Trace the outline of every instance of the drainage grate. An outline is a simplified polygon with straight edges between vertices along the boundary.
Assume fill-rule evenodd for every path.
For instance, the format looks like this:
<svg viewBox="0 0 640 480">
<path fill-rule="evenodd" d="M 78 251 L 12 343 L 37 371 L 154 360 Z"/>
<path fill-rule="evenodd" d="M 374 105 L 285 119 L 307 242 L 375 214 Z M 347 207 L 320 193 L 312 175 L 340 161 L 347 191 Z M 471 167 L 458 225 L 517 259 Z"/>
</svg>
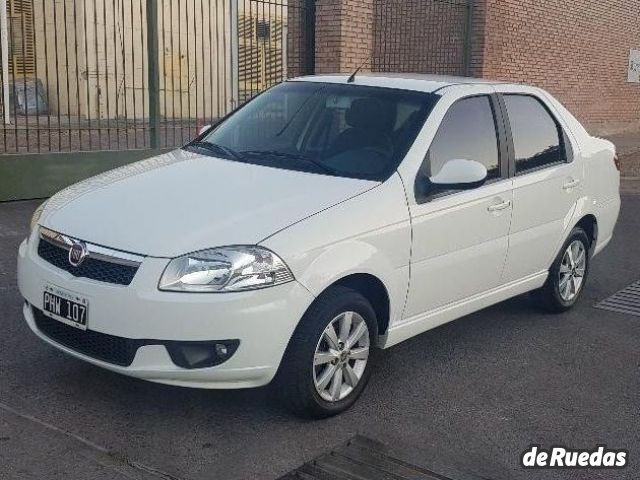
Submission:
<svg viewBox="0 0 640 480">
<path fill-rule="evenodd" d="M 389 455 L 386 447 L 382 443 L 360 436 L 355 436 L 344 445 L 305 464 L 301 467 L 283 476 L 278 480 L 423 480 L 454 480 L 439 474 L 410 464 Z M 464 476 L 468 479 L 479 479 L 476 477 Z"/>
<path fill-rule="evenodd" d="M 596 308 L 598 308 L 631 315 L 640 316 L 640 281 L 637 281 L 627 287 L 595 305 Z"/>
</svg>

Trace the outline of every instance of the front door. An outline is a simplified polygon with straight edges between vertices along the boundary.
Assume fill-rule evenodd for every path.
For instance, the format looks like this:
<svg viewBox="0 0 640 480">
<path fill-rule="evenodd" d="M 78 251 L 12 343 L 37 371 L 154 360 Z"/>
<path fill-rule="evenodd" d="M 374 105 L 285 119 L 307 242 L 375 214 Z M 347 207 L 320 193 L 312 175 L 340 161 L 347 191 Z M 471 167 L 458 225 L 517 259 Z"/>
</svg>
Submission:
<svg viewBox="0 0 640 480">
<path fill-rule="evenodd" d="M 407 320 L 455 303 L 499 286 L 507 253 L 512 207 L 512 183 L 508 174 L 506 149 L 502 148 L 504 135 L 500 109 L 495 95 L 486 94 L 461 98 L 451 105 L 440 125 L 416 180 L 416 202 L 410 205 L 413 228 L 413 241 L 410 284 L 404 318 Z M 454 159 L 474 160 L 484 164 L 488 171 L 488 181 L 482 186 L 473 190 L 457 191 L 430 191 L 426 179 L 436 174 L 446 162 Z"/>
</svg>

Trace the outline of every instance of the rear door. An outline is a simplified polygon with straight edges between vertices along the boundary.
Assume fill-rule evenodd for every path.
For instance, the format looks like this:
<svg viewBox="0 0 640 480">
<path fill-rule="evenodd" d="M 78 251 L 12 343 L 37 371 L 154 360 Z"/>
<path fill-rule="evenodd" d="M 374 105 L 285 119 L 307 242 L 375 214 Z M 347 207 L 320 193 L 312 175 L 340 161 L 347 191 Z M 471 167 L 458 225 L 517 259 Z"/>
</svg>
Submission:
<svg viewBox="0 0 640 480">
<path fill-rule="evenodd" d="M 574 147 L 569 136 L 549 103 L 534 91 L 519 91 L 511 87 L 498 88 L 507 131 L 511 169 L 513 176 L 513 208 L 508 255 L 503 277 L 503 284 L 548 270 L 554 259 L 574 211 L 583 180 L 583 173 L 579 162 L 574 161 Z"/>
</svg>

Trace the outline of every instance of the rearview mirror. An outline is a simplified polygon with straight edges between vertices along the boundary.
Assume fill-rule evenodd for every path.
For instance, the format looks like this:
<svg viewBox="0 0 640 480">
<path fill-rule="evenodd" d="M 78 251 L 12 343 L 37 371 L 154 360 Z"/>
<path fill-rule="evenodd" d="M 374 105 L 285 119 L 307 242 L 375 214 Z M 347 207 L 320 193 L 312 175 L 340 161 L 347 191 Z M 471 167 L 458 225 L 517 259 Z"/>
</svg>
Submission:
<svg viewBox="0 0 640 480">
<path fill-rule="evenodd" d="M 473 160 L 457 159 L 446 162 L 437 174 L 429 178 L 430 183 L 434 186 L 447 189 L 472 189 L 481 186 L 486 180 L 488 173 L 486 167 L 479 162 Z"/>
</svg>

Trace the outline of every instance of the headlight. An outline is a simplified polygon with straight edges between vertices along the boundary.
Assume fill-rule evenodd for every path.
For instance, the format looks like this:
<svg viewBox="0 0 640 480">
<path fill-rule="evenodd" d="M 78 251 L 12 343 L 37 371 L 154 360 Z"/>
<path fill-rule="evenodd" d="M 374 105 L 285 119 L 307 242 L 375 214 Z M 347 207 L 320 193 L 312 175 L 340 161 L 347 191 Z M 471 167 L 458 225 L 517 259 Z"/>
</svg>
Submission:
<svg viewBox="0 0 640 480">
<path fill-rule="evenodd" d="M 39 222 L 44 209 L 47 203 L 47 200 L 37 207 L 32 216 L 30 224 L 30 231 L 34 231 L 32 230 L 37 226 Z"/>
<path fill-rule="evenodd" d="M 293 276 L 284 262 L 272 252 L 264 248 L 255 246 L 231 246 L 204 250 L 173 259 L 166 267 L 159 284 L 159 289 L 170 291 L 203 292 L 228 292 L 258 289 L 285 283 L 293 280 Z"/>
</svg>

